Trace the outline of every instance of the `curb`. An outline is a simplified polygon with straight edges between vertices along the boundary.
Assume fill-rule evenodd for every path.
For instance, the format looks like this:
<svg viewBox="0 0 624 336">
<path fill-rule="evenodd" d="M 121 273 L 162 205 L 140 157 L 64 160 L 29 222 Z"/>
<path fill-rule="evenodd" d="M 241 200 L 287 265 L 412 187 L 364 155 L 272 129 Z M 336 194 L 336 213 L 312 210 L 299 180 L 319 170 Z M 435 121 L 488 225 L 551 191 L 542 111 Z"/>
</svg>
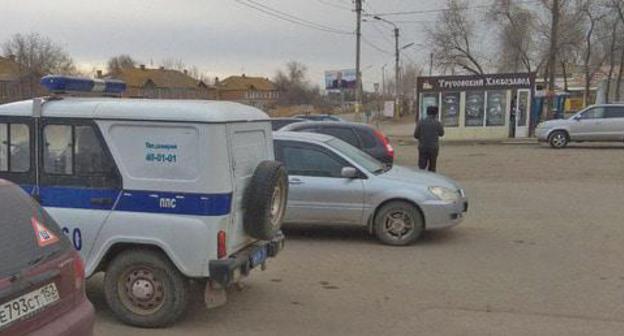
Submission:
<svg viewBox="0 0 624 336">
<path fill-rule="evenodd" d="M 537 139 L 531 138 L 526 139 L 507 139 L 485 140 L 441 140 L 440 143 L 442 145 L 538 145 L 539 143 Z M 410 137 L 400 136 L 395 136 L 389 135 L 389 139 L 396 141 L 398 145 L 416 145 L 418 142 L 414 139 Z"/>
</svg>

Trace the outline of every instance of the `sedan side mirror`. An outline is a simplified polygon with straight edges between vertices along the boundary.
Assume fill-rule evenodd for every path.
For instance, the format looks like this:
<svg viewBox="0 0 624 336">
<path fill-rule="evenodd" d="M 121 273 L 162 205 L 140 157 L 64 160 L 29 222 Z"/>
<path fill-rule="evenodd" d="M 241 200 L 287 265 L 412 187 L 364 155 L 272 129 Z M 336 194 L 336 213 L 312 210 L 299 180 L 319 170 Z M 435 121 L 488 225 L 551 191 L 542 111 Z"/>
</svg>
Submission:
<svg viewBox="0 0 624 336">
<path fill-rule="evenodd" d="M 583 118 L 582 117 L 581 115 L 578 115 L 573 118 L 573 119 L 577 121 L 579 121 Z"/>
<path fill-rule="evenodd" d="M 345 178 L 353 179 L 358 177 L 358 171 L 356 168 L 352 167 L 343 167 L 341 171 L 341 176 Z"/>
</svg>

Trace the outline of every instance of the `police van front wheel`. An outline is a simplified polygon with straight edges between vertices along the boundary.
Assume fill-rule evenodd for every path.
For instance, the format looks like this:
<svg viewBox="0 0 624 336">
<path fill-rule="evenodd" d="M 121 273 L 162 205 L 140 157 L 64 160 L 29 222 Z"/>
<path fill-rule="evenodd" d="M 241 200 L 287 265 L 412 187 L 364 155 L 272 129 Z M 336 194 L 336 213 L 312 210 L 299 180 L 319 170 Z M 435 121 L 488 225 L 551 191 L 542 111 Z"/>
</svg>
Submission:
<svg viewBox="0 0 624 336">
<path fill-rule="evenodd" d="M 134 326 L 148 328 L 166 327 L 177 321 L 185 311 L 188 304 L 188 280 L 183 276 L 166 256 L 159 252 L 148 250 L 134 250 L 124 252 L 113 259 L 106 271 L 104 282 L 105 295 L 108 305 L 116 317 L 125 323 Z"/>
</svg>

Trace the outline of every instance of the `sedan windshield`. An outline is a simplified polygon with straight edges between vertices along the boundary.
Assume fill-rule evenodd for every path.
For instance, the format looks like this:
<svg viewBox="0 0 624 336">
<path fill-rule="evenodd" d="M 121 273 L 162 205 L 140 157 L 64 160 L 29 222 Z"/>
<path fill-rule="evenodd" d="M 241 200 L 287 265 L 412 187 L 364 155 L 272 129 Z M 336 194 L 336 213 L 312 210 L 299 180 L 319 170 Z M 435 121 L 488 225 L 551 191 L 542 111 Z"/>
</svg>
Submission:
<svg viewBox="0 0 624 336">
<path fill-rule="evenodd" d="M 326 142 L 329 146 L 340 152 L 347 157 L 371 173 L 378 174 L 384 172 L 386 169 L 385 165 L 366 153 L 351 145 L 338 139 L 332 139 Z"/>
</svg>

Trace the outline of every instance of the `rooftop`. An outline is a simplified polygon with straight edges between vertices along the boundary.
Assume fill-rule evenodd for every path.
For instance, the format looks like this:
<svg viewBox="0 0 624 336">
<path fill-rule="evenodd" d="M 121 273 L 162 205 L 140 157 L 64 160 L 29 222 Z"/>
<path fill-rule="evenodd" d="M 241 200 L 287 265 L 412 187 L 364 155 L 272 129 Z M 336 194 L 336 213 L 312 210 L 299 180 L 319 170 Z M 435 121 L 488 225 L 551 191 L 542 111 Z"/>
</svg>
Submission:
<svg viewBox="0 0 624 336">
<path fill-rule="evenodd" d="M 275 85 L 268 78 L 258 77 L 251 77 L 244 75 L 238 76 L 231 76 L 219 82 L 218 86 L 222 90 L 244 90 L 242 91 L 250 90 L 267 91 L 271 91 L 276 90 Z"/>
<path fill-rule="evenodd" d="M 150 86 L 158 88 L 180 88 L 189 89 L 201 87 L 207 87 L 207 85 L 201 81 L 194 78 L 183 72 L 176 70 L 160 68 L 156 69 L 152 69 L 142 66 L 138 68 L 122 69 L 117 73 L 109 75 L 109 77 L 122 80 L 130 87 L 143 87 Z"/>
</svg>

